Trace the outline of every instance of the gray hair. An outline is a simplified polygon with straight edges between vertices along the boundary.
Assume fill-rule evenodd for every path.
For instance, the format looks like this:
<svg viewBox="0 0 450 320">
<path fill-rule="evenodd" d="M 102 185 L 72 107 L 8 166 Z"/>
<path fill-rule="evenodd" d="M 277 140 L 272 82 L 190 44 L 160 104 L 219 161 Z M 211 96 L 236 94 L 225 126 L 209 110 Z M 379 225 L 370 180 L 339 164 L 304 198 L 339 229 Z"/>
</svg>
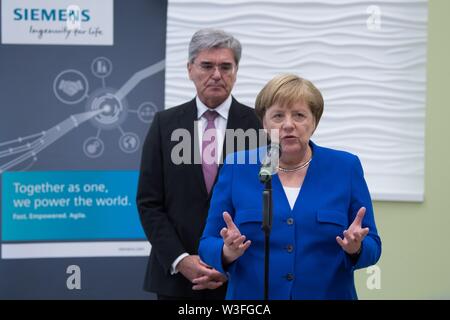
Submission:
<svg viewBox="0 0 450 320">
<path fill-rule="evenodd" d="M 202 29 L 198 31 L 193 35 L 189 44 L 189 55 L 188 59 L 190 63 L 193 63 L 199 52 L 206 49 L 217 48 L 227 48 L 232 49 L 236 65 L 238 65 L 241 57 L 242 48 L 240 42 L 230 34 L 222 30 L 216 29 L 212 29 L 208 28 L 206 29 Z"/>
</svg>

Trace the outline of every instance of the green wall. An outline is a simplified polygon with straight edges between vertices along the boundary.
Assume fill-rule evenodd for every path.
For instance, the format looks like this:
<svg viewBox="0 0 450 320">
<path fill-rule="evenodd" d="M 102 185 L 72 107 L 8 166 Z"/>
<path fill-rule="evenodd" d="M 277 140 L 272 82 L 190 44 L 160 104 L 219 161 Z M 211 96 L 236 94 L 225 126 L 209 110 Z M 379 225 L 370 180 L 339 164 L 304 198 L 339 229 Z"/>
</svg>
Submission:
<svg viewBox="0 0 450 320">
<path fill-rule="evenodd" d="M 370 276 L 365 269 L 356 272 L 356 285 L 360 299 L 450 299 L 450 214 L 449 210 L 450 196 L 450 48 L 450 0 L 429 0 L 427 71 L 427 91 L 425 145 L 425 201 L 422 203 L 374 202 L 377 226 L 383 243 L 383 250 L 381 258 L 377 265 L 380 267 L 381 281 L 381 289 L 368 290 L 366 283 Z"/>
</svg>

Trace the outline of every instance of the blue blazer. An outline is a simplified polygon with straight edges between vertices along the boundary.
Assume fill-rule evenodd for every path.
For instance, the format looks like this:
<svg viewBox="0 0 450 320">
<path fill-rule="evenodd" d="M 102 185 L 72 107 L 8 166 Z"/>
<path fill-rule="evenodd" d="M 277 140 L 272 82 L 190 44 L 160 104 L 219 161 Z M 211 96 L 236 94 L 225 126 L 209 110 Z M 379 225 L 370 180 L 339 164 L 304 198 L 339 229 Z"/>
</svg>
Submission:
<svg viewBox="0 0 450 320">
<path fill-rule="evenodd" d="M 355 269 L 364 268 L 376 263 L 381 255 L 381 241 L 377 233 L 370 195 L 363 174 L 363 170 L 358 157 L 349 153 L 321 147 L 309 142 L 313 152 L 313 156 L 296 202 L 292 211 L 278 176 L 274 175 L 272 180 L 273 196 L 273 220 L 270 240 L 269 299 L 357 299 L 353 273 Z M 261 229 L 262 217 L 262 199 L 263 187 L 258 178 L 260 163 L 258 155 L 262 149 L 257 149 L 229 155 L 226 160 L 214 189 L 206 225 L 200 242 L 199 253 L 203 261 L 229 276 L 227 299 L 264 299 L 264 235 Z M 224 269 L 222 263 L 222 253 L 223 241 L 219 233 L 225 225 L 222 214 L 225 210 L 229 213 L 242 234 L 253 242 L 243 255 Z M 362 243 L 362 250 L 356 262 L 336 242 L 336 236 L 343 236 L 343 231 L 347 229 L 353 221 L 359 209 L 364 206 L 367 210 L 361 227 L 369 227 L 370 231 Z M 244 158 L 248 159 L 246 164 L 240 164 Z"/>
</svg>

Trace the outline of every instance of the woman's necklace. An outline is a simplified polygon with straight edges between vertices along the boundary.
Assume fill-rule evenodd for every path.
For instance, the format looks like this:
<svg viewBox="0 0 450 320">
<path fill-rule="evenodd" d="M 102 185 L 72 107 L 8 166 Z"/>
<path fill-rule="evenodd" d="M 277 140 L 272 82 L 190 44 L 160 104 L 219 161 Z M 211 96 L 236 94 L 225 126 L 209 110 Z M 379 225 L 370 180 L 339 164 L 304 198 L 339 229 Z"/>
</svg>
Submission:
<svg viewBox="0 0 450 320">
<path fill-rule="evenodd" d="M 297 166 L 293 168 L 285 168 L 278 166 L 277 169 L 283 172 L 294 172 L 302 169 L 306 167 L 312 161 L 312 157 L 304 163 Z"/>
</svg>

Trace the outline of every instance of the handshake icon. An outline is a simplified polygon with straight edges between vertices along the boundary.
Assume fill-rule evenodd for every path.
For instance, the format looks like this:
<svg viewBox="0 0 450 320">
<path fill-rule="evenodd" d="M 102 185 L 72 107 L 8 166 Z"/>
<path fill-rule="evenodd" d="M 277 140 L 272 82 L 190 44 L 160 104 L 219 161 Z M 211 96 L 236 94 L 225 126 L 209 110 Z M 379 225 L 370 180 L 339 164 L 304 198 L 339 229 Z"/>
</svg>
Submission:
<svg viewBox="0 0 450 320">
<path fill-rule="evenodd" d="M 59 84 L 58 89 L 62 91 L 67 95 L 71 97 L 78 93 L 79 91 L 83 90 L 83 85 L 81 81 L 79 80 L 74 81 L 68 80 L 61 80 Z"/>
</svg>

